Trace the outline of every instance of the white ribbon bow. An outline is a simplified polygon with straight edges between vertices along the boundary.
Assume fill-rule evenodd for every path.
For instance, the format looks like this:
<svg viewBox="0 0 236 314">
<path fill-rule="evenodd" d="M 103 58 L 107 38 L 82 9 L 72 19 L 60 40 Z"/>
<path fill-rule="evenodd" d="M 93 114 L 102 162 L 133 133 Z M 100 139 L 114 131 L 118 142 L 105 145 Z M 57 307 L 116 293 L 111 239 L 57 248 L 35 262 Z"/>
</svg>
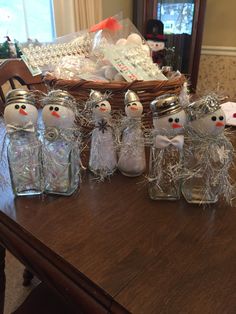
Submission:
<svg viewBox="0 0 236 314">
<path fill-rule="evenodd" d="M 171 139 L 170 140 L 167 136 L 157 135 L 156 135 L 154 144 L 156 148 L 160 148 L 160 149 L 170 146 L 168 145 L 172 145 L 176 147 L 180 150 L 183 148 L 184 140 L 184 136 L 182 135 L 178 135 Z"/>
<path fill-rule="evenodd" d="M 19 132 L 17 131 L 33 132 L 31 133 L 35 132 L 35 128 L 32 122 L 28 122 L 26 125 L 22 126 L 17 126 L 9 124 L 6 125 L 6 129 L 7 133 L 11 134 L 12 133 Z"/>
</svg>

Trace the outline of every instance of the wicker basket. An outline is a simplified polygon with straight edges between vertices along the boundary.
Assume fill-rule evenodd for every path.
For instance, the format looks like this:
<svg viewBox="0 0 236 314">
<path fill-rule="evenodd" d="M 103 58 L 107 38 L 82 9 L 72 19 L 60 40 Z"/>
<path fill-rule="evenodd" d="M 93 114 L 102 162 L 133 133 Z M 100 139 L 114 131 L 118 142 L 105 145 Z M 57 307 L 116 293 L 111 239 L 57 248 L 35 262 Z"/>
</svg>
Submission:
<svg viewBox="0 0 236 314">
<path fill-rule="evenodd" d="M 108 91 L 112 93 L 111 97 L 109 100 L 112 107 L 112 111 L 117 110 L 122 111 L 124 108 L 124 94 L 128 89 L 132 90 L 137 93 L 144 108 L 144 113 L 145 113 L 143 121 L 144 125 L 148 127 L 151 125 L 150 112 L 149 106 L 151 101 L 155 99 L 156 97 L 167 93 L 170 94 L 175 94 L 179 95 L 181 91 L 183 85 L 186 80 L 184 75 L 180 76 L 176 78 L 164 81 L 145 81 L 123 82 L 99 82 L 80 80 L 71 80 L 57 79 L 50 74 L 47 74 L 44 79 L 44 83 L 45 82 L 49 90 L 54 89 L 60 89 L 68 91 L 72 95 L 79 101 L 83 102 L 88 99 L 91 89 L 98 90 L 102 92 Z"/>
</svg>

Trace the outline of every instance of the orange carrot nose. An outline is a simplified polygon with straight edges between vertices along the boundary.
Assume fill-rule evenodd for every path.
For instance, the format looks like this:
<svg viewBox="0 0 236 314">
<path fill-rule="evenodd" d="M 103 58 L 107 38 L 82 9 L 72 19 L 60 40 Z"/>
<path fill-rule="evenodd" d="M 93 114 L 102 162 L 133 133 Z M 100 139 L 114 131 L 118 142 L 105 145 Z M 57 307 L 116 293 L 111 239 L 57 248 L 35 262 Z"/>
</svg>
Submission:
<svg viewBox="0 0 236 314">
<path fill-rule="evenodd" d="M 182 128 L 182 125 L 177 123 L 173 123 L 172 126 L 173 129 L 180 128 Z"/>
<path fill-rule="evenodd" d="M 101 107 L 100 106 L 99 110 L 105 112 L 103 111 L 107 111 L 107 108 Z"/>
<path fill-rule="evenodd" d="M 19 112 L 21 115 L 28 115 L 28 113 L 24 110 L 21 108 L 20 107 Z"/>
<path fill-rule="evenodd" d="M 132 106 L 129 108 L 133 111 L 135 111 L 139 109 L 135 106 Z"/>
<path fill-rule="evenodd" d="M 226 125 L 222 122 L 219 122 L 219 121 L 215 124 L 217 128 L 218 127 L 224 127 Z"/>
<path fill-rule="evenodd" d="M 60 116 L 56 111 L 52 111 L 52 113 L 51 114 L 56 117 L 59 118 L 60 118 Z"/>
</svg>

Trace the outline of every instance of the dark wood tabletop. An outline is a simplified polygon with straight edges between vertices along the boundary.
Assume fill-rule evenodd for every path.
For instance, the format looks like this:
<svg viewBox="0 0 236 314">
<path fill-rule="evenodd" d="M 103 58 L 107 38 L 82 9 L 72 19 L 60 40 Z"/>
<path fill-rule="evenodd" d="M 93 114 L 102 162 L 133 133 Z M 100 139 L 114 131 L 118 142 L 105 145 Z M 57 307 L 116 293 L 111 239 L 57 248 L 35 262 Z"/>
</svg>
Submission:
<svg viewBox="0 0 236 314">
<path fill-rule="evenodd" d="M 182 199 L 178 201 L 153 201 L 149 199 L 143 177 L 129 178 L 116 173 L 109 182 L 97 183 L 90 174 L 84 178 L 79 193 L 69 197 L 52 196 L 20 197 L 14 198 L 10 187 L 1 193 L 0 202 L 0 284 L 0 303 L 2 303 L 4 287 L 4 247 L 10 251 L 43 281 L 59 292 L 73 307 L 82 311 L 77 313 L 126 313 L 130 312 L 139 314 L 174 313 L 236 313 L 236 209 L 221 202 L 204 208 L 197 205 L 189 205 Z"/>
</svg>

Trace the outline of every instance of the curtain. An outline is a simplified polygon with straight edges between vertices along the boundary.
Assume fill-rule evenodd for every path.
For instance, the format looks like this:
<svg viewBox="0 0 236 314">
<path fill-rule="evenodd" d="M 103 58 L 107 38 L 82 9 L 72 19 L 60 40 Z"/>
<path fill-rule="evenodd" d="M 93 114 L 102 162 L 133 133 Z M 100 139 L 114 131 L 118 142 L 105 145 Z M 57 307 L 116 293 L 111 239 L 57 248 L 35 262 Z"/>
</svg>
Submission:
<svg viewBox="0 0 236 314">
<path fill-rule="evenodd" d="M 77 32 L 81 30 L 86 29 L 102 20 L 102 0 L 54 0 L 54 9 L 55 25 L 57 37 L 59 37 L 70 33 Z"/>
</svg>

